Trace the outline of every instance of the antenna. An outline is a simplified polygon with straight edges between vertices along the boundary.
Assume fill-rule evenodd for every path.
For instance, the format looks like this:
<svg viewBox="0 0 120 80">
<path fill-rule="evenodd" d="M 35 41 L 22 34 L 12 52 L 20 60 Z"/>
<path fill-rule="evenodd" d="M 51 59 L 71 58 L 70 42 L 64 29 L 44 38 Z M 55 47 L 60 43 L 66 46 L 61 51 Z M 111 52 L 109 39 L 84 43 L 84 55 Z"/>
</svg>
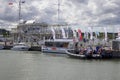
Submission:
<svg viewBox="0 0 120 80">
<path fill-rule="evenodd" d="M 60 19 L 60 6 L 63 6 L 60 4 L 60 0 L 58 0 L 58 5 L 57 3 L 58 7 L 58 23 Z"/>
</svg>

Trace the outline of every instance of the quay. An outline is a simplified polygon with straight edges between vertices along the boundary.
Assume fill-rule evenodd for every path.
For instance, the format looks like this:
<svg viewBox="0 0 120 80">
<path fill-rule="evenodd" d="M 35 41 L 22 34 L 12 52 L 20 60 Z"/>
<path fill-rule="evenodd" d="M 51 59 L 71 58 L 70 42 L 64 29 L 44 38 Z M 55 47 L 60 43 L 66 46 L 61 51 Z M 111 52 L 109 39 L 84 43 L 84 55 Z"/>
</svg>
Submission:
<svg viewBox="0 0 120 80">
<path fill-rule="evenodd" d="M 31 46 L 29 50 L 30 51 L 41 51 L 41 46 Z"/>
<path fill-rule="evenodd" d="M 5 45 L 7 46 L 4 46 L 3 50 L 9 50 L 14 46 L 10 45 Z"/>
<path fill-rule="evenodd" d="M 29 50 L 30 51 L 41 51 L 41 46 L 31 46 Z M 4 46 L 3 50 L 12 50 L 10 49 L 14 46 L 10 45 L 5 45 L 7 46 Z"/>
</svg>

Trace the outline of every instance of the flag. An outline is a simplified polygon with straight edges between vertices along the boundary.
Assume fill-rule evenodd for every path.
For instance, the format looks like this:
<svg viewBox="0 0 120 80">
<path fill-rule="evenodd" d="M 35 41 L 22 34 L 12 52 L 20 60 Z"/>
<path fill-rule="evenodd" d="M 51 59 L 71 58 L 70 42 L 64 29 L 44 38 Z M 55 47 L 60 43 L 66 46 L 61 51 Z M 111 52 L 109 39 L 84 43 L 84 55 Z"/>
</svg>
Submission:
<svg viewBox="0 0 120 80">
<path fill-rule="evenodd" d="M 105 34 L 105 40 L 107 40 L 107 32 L 106 28 L 104 28 Z"/>
<path fill-rule="evenodd" d="M 120 27 L 118 30 L 118 37 L 120 37 Z"/>
<path fill-rule="evenodd" d="M 25 3 L 25 1 L 21 1 L 21 3 Z"/>
<path fill-rule="evenodd" d="M 99 32 L 95 31 L 97 32 L 95 32 L 96 38 L 100 35 Z"/>
<path fill-rule="evenodd" d="M 73 36 L 73 41 L 76 42 L 77 40 L 77 31 L 73 29 L 72 28 Z"/>
<path fill-rule="evenodd" d="M 8 5 L 13 5 L 13 3 L 11 2 L 9 2 Z"/>
<path fill-rule="evenodd" d="M 93 39 L 93 35 L 92 28 L 90 27 L 88 27 L 90 35 L 90 39 L 92 40 Z"/>
<path fill-rule="evenodd" d="M 68 38 L 69 31 L 68 30 L 68 26 L 66 26 L 65 30 L 64 28 L 65 32 L 66 38 Z"/>
<path fill-rule="evenodd" d="M 54 28 L 51 28 L 52 33 L 53 37 L 54 40 L 55 38 L 55 32 Z"/>
<path fill-rule="evenodd" d="M 78 29 L 79 40 L 82 40 L 82 33 L 80 29 Z"/>
<path fill-rule="evenodd" d="M 61 26 L 62 34 L 63 38 L 65 39 L 66 38 L 65 31 Z"/>
<path fill-rule="evenodd" d="M 73 37 L 77 38 L 75 37 L 77 37 L 76 32 L 77 34 L 76 30 L 72 29 L 73 33 Z"/>
<path fill-rule="evenodd" d="M 88 32 L 85 32 L 84 34 L 84 38 L 88 39 Z"/>
</svg>

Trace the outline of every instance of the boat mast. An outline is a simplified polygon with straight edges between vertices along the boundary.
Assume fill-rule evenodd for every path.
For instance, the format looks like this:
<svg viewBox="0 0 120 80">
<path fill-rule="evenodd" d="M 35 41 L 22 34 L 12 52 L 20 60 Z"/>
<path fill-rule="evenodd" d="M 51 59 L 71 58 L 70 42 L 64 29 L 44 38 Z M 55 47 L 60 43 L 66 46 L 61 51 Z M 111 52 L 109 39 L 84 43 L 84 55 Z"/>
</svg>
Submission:
<svg viewBox="0 0 120 80">
<path fill-rule="evenodd" d="M 19 22 L 20 24 L 21 16 L 21 0 L 19 0 Z"/>
<path fill-rule="evenodd" d="M 60 13 L 60 8 L 61 4 L 60 6 L 60 0 L 58 0 L 58 24 L 59 22 L 60 16 L 59 11 Z"/>
</svg>

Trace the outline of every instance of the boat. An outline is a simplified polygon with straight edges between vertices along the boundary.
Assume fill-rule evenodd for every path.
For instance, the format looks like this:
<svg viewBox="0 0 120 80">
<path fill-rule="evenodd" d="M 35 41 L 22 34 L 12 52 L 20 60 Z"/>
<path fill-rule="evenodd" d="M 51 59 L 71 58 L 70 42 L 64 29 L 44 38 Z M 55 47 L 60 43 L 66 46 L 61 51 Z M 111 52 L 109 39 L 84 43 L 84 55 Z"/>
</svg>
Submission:
<svg viewBox="0 0 120 80">
<path fill-rule="evenodd" d="M 11 49 L 12 50 L 24 51 L 28 51 L 30 47 L 24 43 L 20 42 L 22 43 L 18 43 L 14 45 Z"/>
<path fill-rule="evenodd" d="M 43 46 L 42 44 L 41 51 L 44 53 L 55 53 L 66 54 L 66 52 L 68 49 L 68 45 L 73 42 L 73 39 L 51 39 L 49 40 L 45 40 Z"/>
<path fill-rule="evenodd" d="M 99 54 L 94 53 L 92 49 L 91 49 L 89 45 L 87 48 L 83 48 L 82 46 L 83 46 L 81 42 L 76 42 L 70 45 L 74 47 L 68 49 L 66 52 L 69 57 L 83 59 L 100 59 L 102 56 Z"/>
<path fill-rule="evenodd" d="M 83 54 L 75 54 L 75 50 L 70 50 L 66 51 L 66 52 L 69 57 L 76 58 L 85 58 L 87 57 Z"/>
<path fill-rule="evenodd" d="M 101 55 L 97 54 L 87 55 L 84 53 L 77 54 L 76 55 L 75 50 L 70 50 L 66 51 L 66 52 L 69 57 L 81 59 L 101 59 L 102 58 Z"/>
</svg>

